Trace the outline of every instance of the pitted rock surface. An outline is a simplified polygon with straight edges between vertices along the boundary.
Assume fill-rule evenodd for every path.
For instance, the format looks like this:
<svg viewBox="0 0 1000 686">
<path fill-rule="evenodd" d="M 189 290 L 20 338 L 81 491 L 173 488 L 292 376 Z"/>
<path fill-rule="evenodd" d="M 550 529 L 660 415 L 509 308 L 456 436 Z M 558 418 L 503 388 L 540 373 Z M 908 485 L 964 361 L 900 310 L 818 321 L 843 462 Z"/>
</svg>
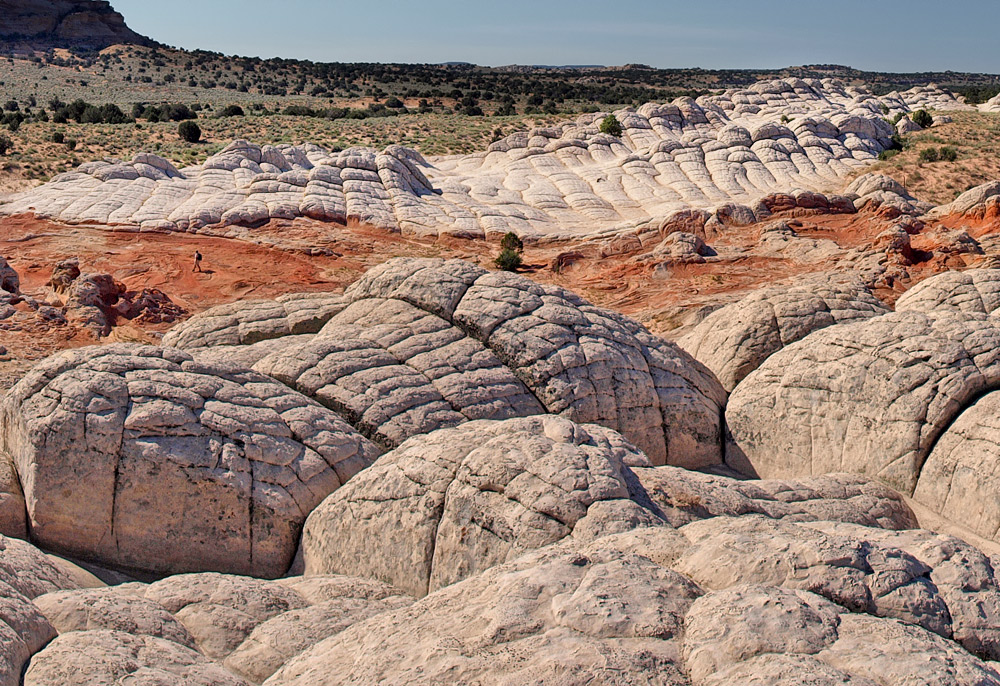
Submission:
<svg viewBox="0 0 1000 686">
<path fill-rule="evenodd" d="M 339 294 L 327 293 L 300 293 L 281 296 L 273 300 L 239 300 L 207 310 L 174 327 L 164 335 L 163 345 L 191 351 L 209 347 L 246 345 L 290 335 L 316 333 L 332 317 L 347 305 Z"/>
<path fill-rule="evenodd" d="M 152 686 L 247 686 L 246 682 L 194 650 L 164 639 L 115 631 L 102 630 L 72 632 L 61 635 L 33 658 L 24 677 L 24 686 L 51 686 L 58 684 L 69 686 L 91 686 L 134 683 Z"/>
<path fill-rule="evenodd" d="M 60 635 L 74 631 L 107 630 L 119 631 L 134 635 L 147 635 L 165 639 L 195 649 L 195 641 L 185 627 L 180 623 L 160 604 L 114 587 L 107 588 L 63 591 L 57 591 L 40 596 L 33 601 Z"/>
<path fill-rule="evenodd" d="M 473 422 L 410 440 L 382 458 L 334 497 L 325 500 L 308 518 L 302 540 L 306 575 L 335 573 L 380 579 L 418 597 L 529 551 L 570 536 L 602 501 L 614 508 L 611 518 L 598 508 L 594 513 L 605 526 L 628 511 L 653 526 L 659 519 L 631 500 L 625 472 L 629 466 L 649 465 L 647 459 L 615 433 L 597 426 L 580 426 L 561 418 L 548 415 L 500 422 Z"/>
<path fill-rule="evenodd" d="M 889 311 L 860 281 L 832 282 L 825 279 L 805 284 L 761 289 L 730 305 L 720 308 L 708 316 L 693 330 L 678 341 L 678 345 L 712 370 L 727 391 L 731 392 L 745 376 L 754 370 L 773 353 L 817 330 L 836 324 L 874 317 Z"/>
<path fill-rule="evenodd" d="M 896 301 L 896 311 L 951 311 L 969 313 L 991 314 L 1000 308 L 1000 269 L 971 269 L 964 271 L 948 271 L 926 279 L 907 291 Z"/>
<path fill-rule="evenodd" d="M 765 683 L 767 675 L 807 678 L 801 683 L 892 684 L 903 683 L 998 684 L 1000 677 L 993 666 L 952 640 L 911 622 L 870 614 L 872 607 L 849 609 L 811 592 L 765 583 L 744 583 L 738 574 L 770 576 L 788 571 L 785 584 L 814 584 L 827 594 L 837 585 L 849 595 L 867 587 L 855 584 L 863 574 L 881 603 L 899 614 L 906 604 L 893 604 L 894 596 L 913 585 L 936 599 L 937 618 L 959 628 L 962 620 L 952 620 L 948 611 L 967 612 L 989 598 L 974 587 L 976 576 L 961 575 L 953 540 L 925 532 L 889 532 L 835 522 L 782 526 L 783 534 L 772 540 L 763 530 L 745 526 L 742 533 L 759 532 L 758 547 L 729 538 L 742 519 L 715 522 L 729 532 L 716 542 L 710 530 L 714 519 L 678 530 L 665 526 L 633 530 L 584 543 L 570 538 L 430 594 L 407 608 L 378 615 L 320 643 L 291 660 L 265 683 L 269 686 L 395 683 L 435 683 L 453 678 L 465 682 L 512 684 L 516 682 L 712 684 Z M 689 569 L 719 582 L 720 589 L 708 588 L 687 577 Z M 923 570 L 924 576 L 906 577 L 895 561 Z M 797 557 L 807 565 L 796 569 L 772 563 Z M 750 570 L 725 569 L 742 555 Z M 727 552 L 723 560 L 714 559 L 704 544 Z M 774 556 L 753 567 L 754 551 Z M 868 555 L 877 568 L 851 564 Z M 821 541 L 817 556 L 808 541 Z M 965 609 L 955 598 L 967 595 Z M 810 538 L 828 528 L 825 538 Z"/>
<path fill-rule="evenodd" d="M 952 612 L 946 597 L 932 579 L 932 568 L 906 552 L 877 538 L 865 538 L 865 528 L 854 526 L 851 537 L 827 534 L 803 524 L 771 520 L 756 515 L 738 518 L 717 517 L 690 524 L 679 530 L 693 543 L 672 566 L 704 588 L 719 590 L 743 584 L 761 584 L 816 593 L 851 611 L 893 618 L 922 627 L 946 638 L 953 637 Z M 996 606 L 995 598 L 989 597 L 988 607 Z M 996 659 L 991 651 L 986 656 Z M 986 598 L 984 593 L 975 600 Z"/>
<path fill-rule="evenodd" d="M 939 438 L 965 406 L 982 393 L 1000 386 L 1000 324 L 990 316 L 942 311 L 904 311 L 820 330 L 772 355 L 737 387 L 729 399 L 726 416 L 733 439 L 727 459 L 737 467 L 751 468 L 764 478 L 798 476 L 833 472 L 850 472 L 872 476 L 907 495 L 912 494 L 927 456 Z"/>
<path fill-rule="evenodd" d="M 619 110 L 613 113 L 624 129 L 620 138 L 600 133 L 598 124 L 608 113 L 584 114 L 573 122 L 513 134 L 474 154 L 426 159 L 414 150 L 392 145 L 382 150 L 355 147 L 336 153 L 312 144 L 268 146 L 236 141 L 201 165 L 179 169 L 161 157 L 142 152 L 130 161 L 89 162 L 17 197 L 2 209 L 8 215 L 31 211 L 65 222 L 136 226 L 149 231 L 227 231 L 226 226 L 252 226 L 268 220 L 302 217 L 343 223 L 355 221 L 419 236 L 497 237 L 511 230 L 523 235 L 559 238 L 615 234 L 681 211 L 739 204 L 745 206 L 774 193 L 836 191 L 852 173 L 871 163 L 889 146 L 896 129 L 882 118 L 918 108 L 971 109 L 948 92 L 933 88 L 917 88 L 880 97 L 831 79 L 785 79 L 758 83 L 719 94 Z"/>
<path fill-rule="evenodd" d="M 828 680 L 818 680 L 811 683 L 870 684 L 1000 684 L 1000 674 L 989 664 L 975 658 L 954 643 L 916 626 L 863 614 L 849 614 L 817 595 L 758 585 L 743 585 L 703 596 L 694 602 L 687 616 L 684 653 L 693 684 L 730 684 L 755 683 L 744 678 L 781 666 L 793 675 L 818 663 L 823 666 L 807 674 L 828 676 Z"/>
<path fill-rule="evenodd" d="M 560 553 L 549 549 L 533 553 L 427 596 L 410 607 L 379 615 L 319 643 L 290 661 L 265 683 L 270 686 L 397 683 L 591 683 L 632 684 L 637 675 L 651 684 L 686 684 L 678 657 L 684 613 L 701 591 L 683 576 L 639 556 L 617 552 Z"/>
<path fill-rule="evenodd" d="M 12 455 L 26 496 L 32 540 L 49 548 L 114 566 L 161 572 L 214 569 L 277 577 L 285 572 L 294 555 L 301 523 L 316 504 L 376 458 L 378 450 L 333 413 L 267 377 L 247 370 L 200 365 L 177 349 L 121 344 L 63 352 L 38 365 L 10 392 L 3 403 L 3 447 Z"/>
<path fill-rule="evenodd" d="M 262 683 L 289 660 L 321 641 L 337 634 L 355 624 L 381 613 L 406 607 L 414 600 L 401 594 L 378 600 L 345 596 L 281 614 L 257 626 L 241 645 L 226 658 L 224 664 L 231 671 L 252 683 Z"/>
<path fill-rule="evenodd" d="M 145 590 L 144 597 L 159 604 L 175 616 L 177 620 L 187 628 L 201 652 L 213 659 L 223 659 L 236 649 L 259 624 L 289 611 L 306 607 L 309 602 L 293 589 L 279 582 L 217 573 L 199 573 L 172 576 L 152 584 Z"/>
<path fill-rule="evenodd" d="M 804 525 L 837 536 L 842 536 L 858 541 L 866 541 L 885 548 L 894 548 L 904 552 L 928 568 L 928 577 L 939 596 L 947 606 L 947 614 L 941 617 L 950 620 L 950 632 L 941 634 L 959 643 L 971 653 L 995 661 L 1000 653 L 1000 583 L 996 576 L 996 561 L 974 547 L 952 536 L 942 535 L 919 529 L 900 531 L 892 531 L 858 526 L 847 522 L 816 522 Z"/>
</svg>

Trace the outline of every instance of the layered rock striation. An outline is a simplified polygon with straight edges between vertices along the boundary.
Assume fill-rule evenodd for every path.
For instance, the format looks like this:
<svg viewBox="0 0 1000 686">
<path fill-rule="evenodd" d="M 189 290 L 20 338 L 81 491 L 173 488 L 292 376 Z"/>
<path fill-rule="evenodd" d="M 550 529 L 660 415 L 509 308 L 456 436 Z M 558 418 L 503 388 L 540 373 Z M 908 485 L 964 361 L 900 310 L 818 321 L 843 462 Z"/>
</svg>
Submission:
<svg viewBox="0 0 1000 686">
<path fill-rule="evenodd" d="M 414 151 L 395 145 L 380 151 L 358 147 L 334 153 L 314 145 L 259 146 L 239 140 L 201 165 L 180 169 L 156 155 L 141 154 L 126 162 L 90 162 L 18 197 L 0 210 L 7 214 L 30 212 L 65 222 L 129 226 L 144 230 L 224 232 L 226 226 L 253 226 L 274 219 L 305 217 L 334 222 L 360 222 L 412 235 L 490 238 L 512 231 L 526 237 L 564 238 L 610 234 L 660 222 L 678 212 L 737 204 L 753 221 L 767 216 L 765 207 L 754 202 L 772 193 L 832 192 L 889 146 L 895 129 L 883 119 L 883 111 L 904 113 L 916 108 L 957 109 L 968 107 L 945 91 L 925 88 L 879 97 L 833 80 L 786 80 L 759 83 L 718 95 L 624 109 L 614 113 L 624 128 L 620 138 L 601 133 L 597 126 L 605 113 L 582 115 L 576 122 L 514 134 L 492 144 L 486 151 L 469 155 L 426 159 Z"/>
</svg>

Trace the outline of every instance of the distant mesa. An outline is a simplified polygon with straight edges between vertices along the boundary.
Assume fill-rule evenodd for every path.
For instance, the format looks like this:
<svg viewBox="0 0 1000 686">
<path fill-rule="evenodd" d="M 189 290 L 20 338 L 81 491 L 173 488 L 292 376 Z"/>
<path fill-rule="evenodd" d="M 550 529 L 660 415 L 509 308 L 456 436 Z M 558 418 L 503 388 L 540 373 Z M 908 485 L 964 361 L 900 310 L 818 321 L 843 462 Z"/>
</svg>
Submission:
<svg viewBox="0 0 1000 686">
<path fill-rule="evenodd" d="M 29 45 L 36 48 L 56 47 L 101 49 L 118 44 L 156 45 L 154 41 L 133 31 L 127 26 L 123 17 L 106 0 L 0 0 L 0 40 L 9 43 Z"/>
</svg>

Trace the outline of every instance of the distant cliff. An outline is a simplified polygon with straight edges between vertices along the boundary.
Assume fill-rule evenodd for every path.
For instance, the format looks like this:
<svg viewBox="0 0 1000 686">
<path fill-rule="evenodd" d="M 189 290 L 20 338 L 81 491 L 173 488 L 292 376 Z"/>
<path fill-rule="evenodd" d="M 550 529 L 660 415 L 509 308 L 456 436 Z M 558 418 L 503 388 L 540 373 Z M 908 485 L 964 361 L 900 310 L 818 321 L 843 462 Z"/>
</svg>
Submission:
<svg viewBox="0 0 1000 686">
<path fill-rule="evenodd" d="M 106 0 L 0 0 L 0 42 L 31 45 L 37 47 L 75 47 L 100 49 L 115 44 L 130 44 L 151 45 L 155 42 L 128 29 L 123 17 Z"/>
</svg>

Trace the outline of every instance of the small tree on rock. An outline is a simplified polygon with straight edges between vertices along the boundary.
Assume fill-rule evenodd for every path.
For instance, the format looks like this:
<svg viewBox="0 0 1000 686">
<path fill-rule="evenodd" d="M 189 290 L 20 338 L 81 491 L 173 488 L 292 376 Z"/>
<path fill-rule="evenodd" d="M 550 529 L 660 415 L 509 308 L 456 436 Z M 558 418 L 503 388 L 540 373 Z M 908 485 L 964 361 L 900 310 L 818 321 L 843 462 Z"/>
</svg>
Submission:
<svg viewBox="0 0 1000 686">
<path fill-rule="evenodd" d="M 507 232 L 503 237 L 500 244 L 502 250 L 512 250 L 520 254 L 523 250 L 523 241 L 513 232 Z"/>
<path fill-rule="evenodd" d="M 507 232 L 503 237 L 500 244 L 501 252 L 494 262 L 497 268 L 507 271 L 515 272 L 521 266 L 523 261 L 521 255 L 523 248 L 523 241 L 513 232 Z"/>
<path fill-rule="evenodd" d="M 920 127 L 925 129 L 931 127 L 933 123 L 933 118 L 926 110 L 921 109 L 911 113 L 911 120 Z"/>
<path fill-rule="evenodd" d="M 178 133 L 181 139 L 190 143 L 197 143 L 201 138 L 202 133 L 200 127 L 192 121 L 188 120 L 180 123 L 178 129 Z"/>
<path fill-rule="evenodd" d="M 614 115 L 610 114 L 604 118 L 599 126 L 600 132 L 612 136 L 619 137 L 622 135 L 623 131 L 622 125 Z"/>
</svg>

